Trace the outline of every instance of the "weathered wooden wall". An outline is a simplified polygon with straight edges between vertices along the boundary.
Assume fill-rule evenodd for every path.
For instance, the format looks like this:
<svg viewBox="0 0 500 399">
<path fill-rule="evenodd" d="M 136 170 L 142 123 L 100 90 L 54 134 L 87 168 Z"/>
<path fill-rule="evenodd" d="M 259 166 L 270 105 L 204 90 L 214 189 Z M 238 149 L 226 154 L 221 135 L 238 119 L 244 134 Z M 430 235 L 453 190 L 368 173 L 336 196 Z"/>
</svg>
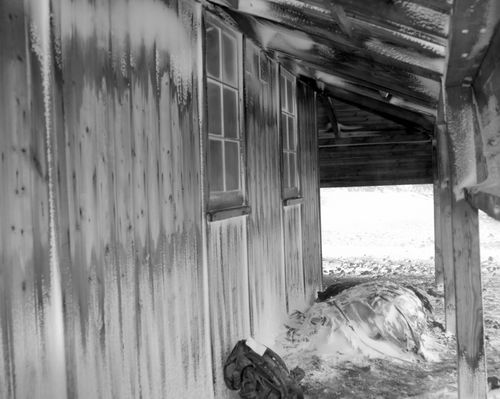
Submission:
<svg viewBox="0 0 500 399">
<path fill-rule="evenodd" d="M 285 278 L 287 305 L 288 312 L 292 313 L 297 310 L 303 311 L 307 305 L 306 300 L 306 289 L 304 275 L 304 270 L 302 240 L 302 204 L 285 205 L 283 215 L 284 221 L 283 225 L 284 233 L 284 244 Z"/>
<path fill-rule="evenodd" d="M 339 133 L 336 137 L 327 133 L 319 136 L 321 187 L 369 186 L 393 184 L 420 184 L 431 183 L 433 179 L 433 172 L 431 128 L 425 118 L 409 111 L 399 112 L 381 102 L 371 101 L 362 101 L 356 97 L 337 90 L 333 95 L 345 96 L 345 102 L 335 97 L 332 101 L 332 108 L 339 125 Z M 320 110 L 325 107 L 321 102 L 317 104 Z"/>
<path fill-rule="evenodd" d="M 60 276 L 55 243 L 53 201 L 48 182 L 54 171 L 50 169 L 49 146 L 51 123 L 49 104 L 50 97 L 49 76 L 46 70 L 48 59 L 44 54 L 48 33 L 48 13 L 43 13 L 47 5 L 43 2 L 27 2 L 9 0 L 0 2 L 0 81 L 2 89 L 0 93 L 0 185 L 1 189 L 0 214 L 0 398 L 33 398 L 37 396 L 60 398 L 65 396 L 64 332 L 63 327 Z"/>
<path fill-rule="evenodd" d="M 305 291 L 306 304 L 316 299 L 317 291 L 322 289 L 321 229 L 320 220 L 319 173 L 318 144 L 318 133 L 316 121 L 316 97 L 314 91 L 307 85 L 299 81 L 297 85 L 297 97 L 299 144 L 301 152 L 300 170 L 301 174 L 303 202 L 302 211 L 302 252 L 304 269 Z"/>
<path fill-rule="evenodd" d="M 432 184 L 432 143 L 429 139 L 423 143 L 407 141 L 389 141 L 385 138 L 381 138 L 379 143 L 374 142 L 368 143 L 361 141 L 357 144 L 354 139 L 352 144 L 320 149 L 321 181 L 321 187 L 373 186 L 380 185 L 411 184 Z"/>
<path fill-rule="evenodd" d="M 246 87 L 245 100 L 246 117 L 248 198 L 252 211 L 248 217 L 248 253 L 252 332 L 258 341 L 271 345 L 274 334 L 283 321 L 277 315 L 283 315 L 286 308 L 283 249 L 282 210 L 280 160 L 280 137 L 278 127 L 278 94 L 277 63 L 271 60 L 257 47 L 247 40 L 245 50 Z M 261 65 L 264 70 L 260 73 Z"/>
<path fill-rule="evenodd" d="M 319 287 L 321 278 L 318 179 L 313 91 L 303 86 L 299 93 L 299 130 L 302 155 L 301 168 L 304 197 L 301 204 L 283 207 L 281 181 L 277 64 L 264 56 L 270 74 L 264 82 L 251 67 L 250 53 L 258 50 L 248 43 L 246 111 L 248 201 L 252 214 L 209 223 L 205 213 L 203 169 L 201 22 L 202 6 L 194 1 L 76 0 L 7 0 L 0 3 L 0 80 L 0 135 L 2 200 L 0 204 L 0 397 L 40 398 L 192 398 L 231 397 L 222 380 L 222 363 L 236 341 L 251 334 L 268 345 L 287 313 L 286 298 L 304 307 Z"/>
<path fill-rule="evenodd" d="M 247 338 L 250 334 L 250 319 L 247 250 L 247 224 L 246 215 L 217 222 L 210 222 L 208 228 L 208 255 L 211 337 L 213 360 L 213 385 L 215 393 L 215 398 L 232 398 L 238 396 L 226 388 L 223 378 L 223 364 L 235 344 L 241 339 Z"/>
<path fill-rule="evenodd" d="M 190 2 L 80 1 L 25 1 L 1 2 L 2 35 L 0 69 L 3 88 L 1 97 L 2 192 L 1 274 L 2 290 L 0 380 L 1 397 L 135 398 L 140 397 L 211 397 L 212 388 L 208 326 L 203 287 L 199 142 L 197 106 L 198 91 L 197 76 L 200 6 Z M 53 10 L 52 33 L 49 29 L 49 6 Z"/>
</svg>

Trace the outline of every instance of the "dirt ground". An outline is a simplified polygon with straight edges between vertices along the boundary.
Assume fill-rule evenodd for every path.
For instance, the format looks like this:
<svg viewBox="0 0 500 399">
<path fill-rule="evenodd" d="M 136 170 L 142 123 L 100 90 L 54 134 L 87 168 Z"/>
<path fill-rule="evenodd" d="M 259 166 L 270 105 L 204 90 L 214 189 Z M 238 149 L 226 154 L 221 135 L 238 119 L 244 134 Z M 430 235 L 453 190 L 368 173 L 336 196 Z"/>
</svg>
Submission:
<svg viewBox="0 0 500 399">
<path fill-rule="evenodd" d="M 434 281 L 434 236 L 432 186 L 409 186 L 371 189 L 335 189 L 321 190 L 324 287 L 339 279 L 358 276 L 371 280 L 381 278 L 416 286 L 427 292 L 434 308 L 435 319 L 444 324 L 443 292 L 436 287 Z M 371 398 L 382 399 L 423 398 L 457 398 L 456 343 L 454 337 L 434 328 L 432 333 L 440 346 L 440 362 L 403 362 L 386 358 L 373 359 L 365 357 L 340 361 L 334 357 L 327 358 L 317 353 L 302 359 L 302 365 L 306 373 L 303 384 L 307 398 Z M 480 214 L 481 260 L 483 288 L 485 339 L 488 375 L 500 377 L 500 289 L 500 222 Z M 293 364 L 295 359 L 285 356 L 285 361 Z"/>
</svg>

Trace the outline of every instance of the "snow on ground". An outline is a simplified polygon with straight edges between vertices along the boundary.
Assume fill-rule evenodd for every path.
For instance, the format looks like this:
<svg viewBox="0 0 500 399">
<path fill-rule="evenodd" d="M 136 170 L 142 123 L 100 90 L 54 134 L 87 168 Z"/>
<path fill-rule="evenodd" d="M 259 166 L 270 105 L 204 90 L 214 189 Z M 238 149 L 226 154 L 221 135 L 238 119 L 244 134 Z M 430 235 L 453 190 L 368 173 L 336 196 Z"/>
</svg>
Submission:
<svg viewBox="0 0 500 399">
<path fill-rule="evenodd" d="M 434 238 L 432 186 L 400 186 L 394 187 L 331 189 L 322 189 L 321 194 L 324 287 L 341 278 L 363 277 L 370 281 L 374 279 L 390 280 L 402 284 L 411 284 L 426 292 L 434 308 L 434 319 L 444 324 L 443 293 L 434 285 Z M 282 351 L 283 357 L 291 369 L 297 365 L 304 369 L 306 375 L 302 383 L 307 398 L 374 398 L 378 399 L 427 398 L 457 398 L 455 338 L 435 328 L 432 332 L 433 338 L 439 349 L 440 361 L 401 361 L 382 356 L 370 357 L 363 353 L 337 349 L 328 354 L 320 350 L 298 350 L 296 346 L 290 345 Z M 482 266 L 485 332 L 488 372 L 489 376 L 500 376 L 500 247 L 500 223 L 480 213 L 481 262 Z M 286 347 L 286 341 L 282 336 L 281 344 Z"/>
</svg>

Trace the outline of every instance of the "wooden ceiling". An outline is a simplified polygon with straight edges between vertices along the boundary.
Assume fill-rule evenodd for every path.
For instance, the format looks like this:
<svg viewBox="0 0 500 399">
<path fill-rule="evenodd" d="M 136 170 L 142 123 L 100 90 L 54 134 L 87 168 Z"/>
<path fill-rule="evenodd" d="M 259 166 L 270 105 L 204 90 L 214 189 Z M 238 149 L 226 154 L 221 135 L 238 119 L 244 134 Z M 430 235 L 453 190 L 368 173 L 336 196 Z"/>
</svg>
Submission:
<svg viewBox="0 0 500 399">
<path fill-rule="evenodd" d="M 211 2 L 223 6 L 224 10 L 244 31 L 300 74 L 311 77 L 325 85 L 324 90 L 341 89 L 427 115 L 434 115 L 439 96 L 441 79 L 446 69 L 446 48 L 450 22 L 451 6 L 447 0 L 296 0 L 215 0 Z"/>
<path fill-rule="evenodd" d="M 427 156 L 419 161 L 424 167 L 414 171 L 415 176 L 424 176 L 425 182 L 432 178 L 432 137 L 443 85 L 452 86 L 472 84 L 500 19 L 500 0 L 212 0 L 203 2 L 206 6 L 258 43 L 295 74 L 309 80 L 327 99 L 318 107 L 329 127 L 322 130 L 320 138 L 320 158 L 331 158 L 331 154 L 345 151 L 357 159 L 357 152 L 363 152 L 361 143 L 352 142 L 357 149 L 346 150 L 346 143 L 353 140 L 370 141 L 369 157 L 376 158 L 377 144 L 394 146 L 394 142 L 401 143 L 413 140 L 426 148 Z M 397 160 L 408 160 L 416 150 L 412 145 L 400 145 Z M 386 169 L 387 176 L 377 181 L 404 181 L 391 178 L 390 168 L 405 168 L 406 162 L 398 162 Z M 321 166 L 323 175 L 326 168 L 328 177 L 335 169 Z M 379 167 L 374 165 L 365 165 L 366 172 Z M 339 150 L 333 143 L 338 143 L 344 150 Z M 364 120 L 353 120 L 354 115 Z"/>
</svg>

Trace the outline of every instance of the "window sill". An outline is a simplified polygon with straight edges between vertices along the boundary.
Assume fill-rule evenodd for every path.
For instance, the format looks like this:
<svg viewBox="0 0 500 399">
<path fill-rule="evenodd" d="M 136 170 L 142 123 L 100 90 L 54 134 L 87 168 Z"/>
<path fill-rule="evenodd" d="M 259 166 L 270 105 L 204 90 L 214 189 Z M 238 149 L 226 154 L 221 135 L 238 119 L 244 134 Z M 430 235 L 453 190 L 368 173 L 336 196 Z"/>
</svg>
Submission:
<svg viewBox="0 0 500 399">
<path fill-rule="evenodd" d="M 293 197 L 295 198 L 291 198 L 285 199 L 283 201 L 283 206 L 289 206 L 298 205 L 303 203 L 303 197 Z"/>
<path fill-rule="evenodd" d="M 251 206 L 241 206 L 239 207 L 232 208 L 217 210 L 212 210 L 207 212 L 207 219 L 209 222 L 213 222 L 247 215 L 251 213 Z"/>
</svg>

